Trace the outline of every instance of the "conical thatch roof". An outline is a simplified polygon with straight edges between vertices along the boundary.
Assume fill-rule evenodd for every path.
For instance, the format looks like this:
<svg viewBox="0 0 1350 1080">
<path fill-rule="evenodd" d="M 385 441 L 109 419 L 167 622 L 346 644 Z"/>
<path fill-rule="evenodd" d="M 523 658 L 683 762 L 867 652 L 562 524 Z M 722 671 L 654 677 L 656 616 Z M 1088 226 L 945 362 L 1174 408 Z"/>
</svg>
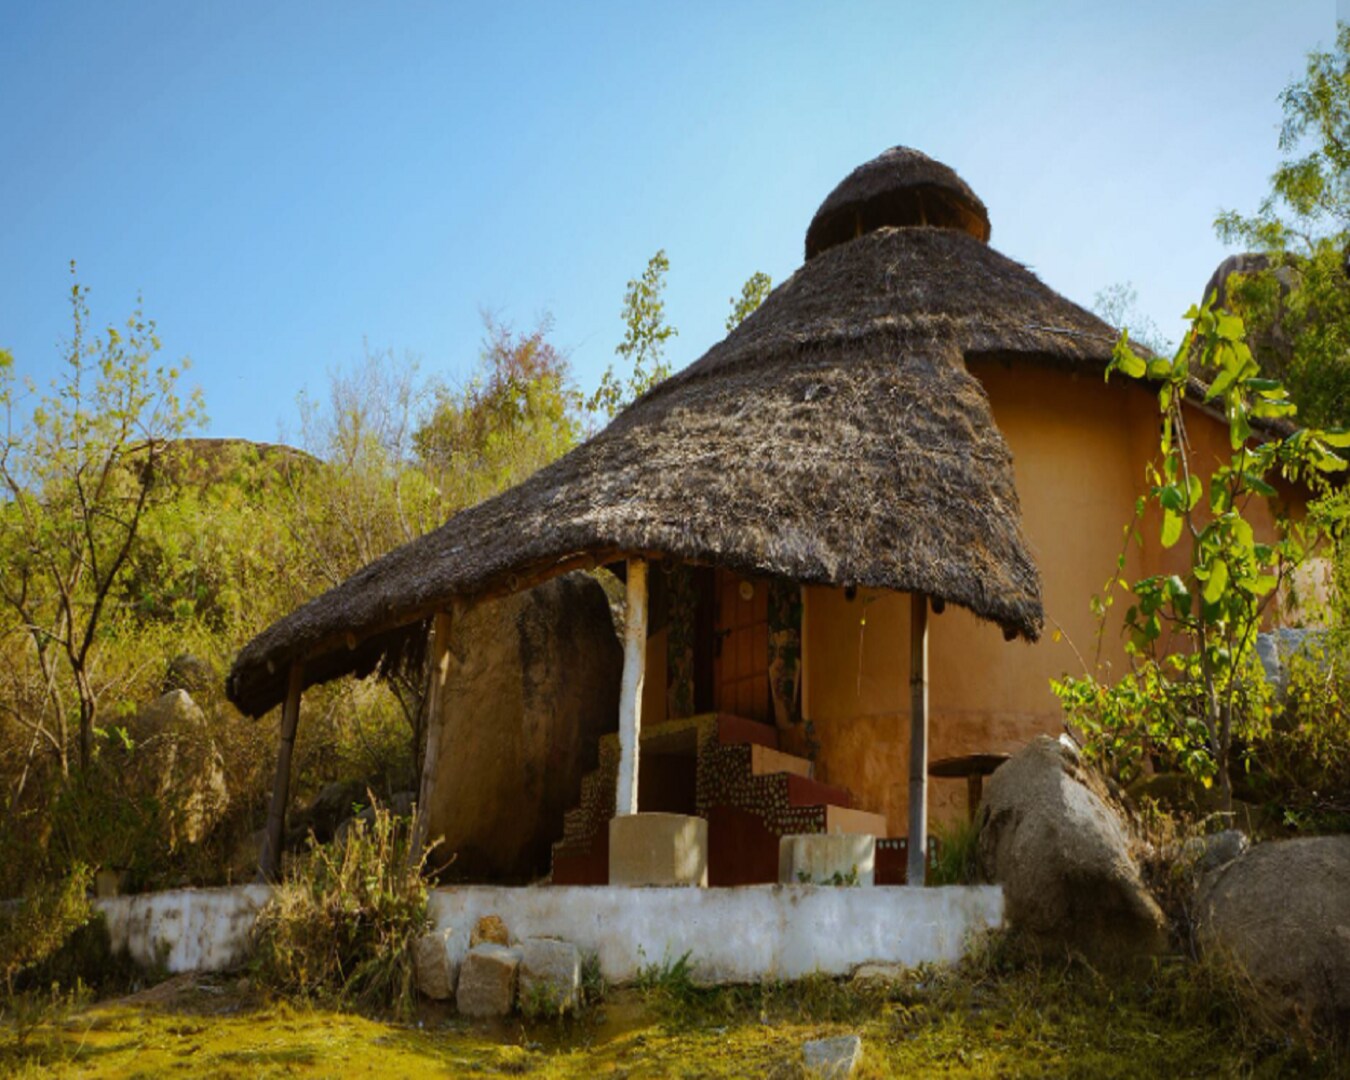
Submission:
<svg viewBox="0 0 1350 1080">
<path fill-rule="evenodd" d="M 267 629 L 240 653 L 227 684 L 230 698 L 255 716 L 283 699 L 288 665 L 303 659 L 307 685 L 373 666 L 424 639 L 423 619 L 452 601 L 509 592 L 570 567 L 637 555 L 703 562 L 810 583 L 866 586 L 929 593 L 1032 640 L 1042 623 L 1039 574 L 1023 537 L 1009 451 L 992 420 L 986 395 L 962 362 L 973 353 L 1103 368 L 1115 337 L 1103 323 L 1042 285 L 1031 273 L 961 230 L 927 227 L 881 227 L 813 257 L 727 338 L 690 367 L 654 388 L 595 437 L 515 488 L 457 515 L 436 531 L 393 552 Z"/>
<path fill-rule="evenodd" d="M 882 226 L 929 226 L 959 229 L 986 243 L 992 234 L 987 211 L 982 201 L 951 168 L 910 147 L 896 146 L 857 168 L 827 196 L 808 227 L 805 245 L 808 260 L 827 248 L 847 242 Z"/>
</svg>

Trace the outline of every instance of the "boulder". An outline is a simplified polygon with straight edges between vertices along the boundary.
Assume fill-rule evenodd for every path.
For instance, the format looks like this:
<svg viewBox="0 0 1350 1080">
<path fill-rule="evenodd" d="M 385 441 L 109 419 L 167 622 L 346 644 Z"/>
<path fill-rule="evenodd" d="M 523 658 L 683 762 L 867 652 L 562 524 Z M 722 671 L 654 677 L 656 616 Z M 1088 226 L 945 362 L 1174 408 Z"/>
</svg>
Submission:
<svg viewBox="0 0 1350 1080">
<path fill-rule="evenodd" d="M 169 691 L 145 708 L 127 725 L 132 744 L 129 763 L 140 783 L 154 792 L 169 813 L 171 846 L 201 841 L 222 816 L 229 802 L 223 759 L 210 732 L 205 715 L 185 690 Z"/>
<path fill-rule="evenodd" d="M 459 1012 L 469 1017 L 491 1017 L 509 1015 L 514 1005 L 520 959 L 520 951 L 491 943 L 483 943 L 471 949 L 461 965 L 456 994 L 456 1002 Z"/>
<path fill-rule="evenodd" d="M 1182 846 L 1181 855 L 1183 863 L 1198 882 L 1243 855 L 1251 846 L 1246 834 L 1236 829 L 1228 829 L 1208 836 L 1190 838 Z"/>
<path fill-rule="evenodd" d="M 1081 951 L 1098 960 L 1122 959 L 1163 950 L 1167 944 L 1166 919 L 1144 885 L 1132 852 L 1131 834 L 1105 786 L 1081 761 L 1071 743 L 1040 735 L 990 776 L 980 812 L 979 861 L 986 878 L 1003 886 L 1008 923 L 1042 945 Z"/>
<path fill-rule="evenodd" d="M 575 1009 L 579 1001 L 581 981 L 581 964 L 580 955 L 575 945 L 561 940 L 545 938 L 530 938 L 523 941 L 520 946 L 519 999 L 522 1010 L 536 1016 L 558 1015 Z"/>
<path fill-rule="evenodd" d="M 1307 838 L 1258 844 L 1203 881 L 1197 903 L 1197 934 L 1204 950 L 1237 961 L 1288 1020 L 1310 1020 L 1350 1037 L 1350 834 Z"/>
<path fill-rule="evenodd" d="M 470 935 L 470 949 L 482 943 L 490 943 L 506 946 L 510 945 L 509 931 L 504 921 L 498 915 L 487 915 L 478 919 Z"/>
<path fill-rule="evenodd" d="M 424 996 L 437 1000 L 448 1000 L 455 995 L 457 971 L 451 956 L 449 946 L 451 931 L 446 929 L 426 933 L 417 938 L 414 944 L 414 965 L 417 988 Z"/>
<path fill-rule="evenodd" d="M 167 694 L 177 689 L 192 693 L 206 694 L 219 684 L 219 675 L 210 661 L 190 653 L 180 653 L 172 658 L 168 665 L 162 685 L 162 693 Z"/>
<path fill-rule="evenodd" d="M 1324 668 L 1326 664 L 1323 654 L 1326 638 L 1325 630 L 1299 628 L 1278 628 L 1257 634 L 1255 649 L 1266 680 L 1281 698 L 1287 689 L 1290 659 L 1300 654 Z"/>
<path fill-rule="evenodd" d="M 326 843 L 332 840 L 339 826 L 353 815 L 355 805 L 367 806 L 370 800 L 367 783 L 357 780 L 331 782 L 322 787 L 309 804 L 289 817 L 287 822 L 286 847 L 299 847 L 312 832 L 317 843 Z"/>
<path fill-rule="evenodd" d="M 411 818 L 416 800 L 415 792 L 394 792 L 387 801 L 381 801 L 381 806 L 389 811 L 395 818 Z M 355 822 L 363 822 L 369 830 L 375 823 L 375 808 L 367 805 L 358 813 L 349 817 L 338 825 L 333 834 L 333 840 L 340 845 L 344 843 L 348 832 Z"/>
<path fill-rule="evenodd" d="M 596 767 L 600 735 L 616 729 L 622 656 L 605 589 L 589 574 L 575 571 L 525 592 L 476 605 L 452 624 L 448 678 L 432 792 L 428 799 L 428 836 L 443 837 L 444 846 L 431 857 L 434 865 L 456 856 L 444 876 L 456 880 L 489 883 L 521 883 L 539 879 L 550 871 L 552 843 L 561 837 L 564 814 L 578 799 L 582 775 Z"/>
</svg>

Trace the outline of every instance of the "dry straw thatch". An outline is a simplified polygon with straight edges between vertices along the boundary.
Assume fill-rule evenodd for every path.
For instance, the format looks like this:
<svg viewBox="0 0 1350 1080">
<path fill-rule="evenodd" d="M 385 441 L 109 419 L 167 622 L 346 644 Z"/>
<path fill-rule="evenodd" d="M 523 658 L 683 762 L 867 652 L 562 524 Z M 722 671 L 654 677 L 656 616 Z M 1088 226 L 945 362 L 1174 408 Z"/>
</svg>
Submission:
<svg viewBox="0 0 1350 1080">
<path fill-rule="evenodd" d="M 988 243 L 991 232 L 987 211 L 982 201 L 952 169 L 912 148 L 897 146 L 858 167 L 830 193 L 813 218 L 806 234 L 805 251 L 808 260 L 828 248 L 853 239 L 883 226 L 929 226 L 958 229 Z"/>
<path fill-rule="evenodd" d="M 228 696 L 245 712 L 258 716 L 283 698 L 289 664 L 304 661 L 306 685 L 373 668 L 424 641 L 424 619 L 452 602 L 512 591 L 571 567 L 636 555 L 673 558 L 818 584 L 918 591 L 962 606 L 1016 635 L 1035 640 L 1043 623 L 1039 575 L 1023 534 L 1010 454 L 991 416 L 986 394 L 963 364 L 973 354 L 1103 369 L 1115 337 L 1110 328 L 962 229 L 878 226 L 854 240 L 825 247 L 773 293 L 753 315 L 697 362 L 653 389 L 594 437 L 517 487 L 455 516 L 442 527 L 375 562 L 266 630 L 241 652 L 227 683 Z"/>
</svg>

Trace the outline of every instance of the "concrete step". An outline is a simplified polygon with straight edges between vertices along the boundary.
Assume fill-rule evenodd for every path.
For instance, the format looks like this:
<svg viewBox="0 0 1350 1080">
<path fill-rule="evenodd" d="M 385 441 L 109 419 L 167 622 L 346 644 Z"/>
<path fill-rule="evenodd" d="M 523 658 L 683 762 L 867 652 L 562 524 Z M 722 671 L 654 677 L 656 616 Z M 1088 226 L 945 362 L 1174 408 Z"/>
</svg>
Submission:
<svg viewBox="0 0 1350 1080">
<path fill-rule="evenodd" d="M 852 796 L 846 788 L 828 784 L 791 773 L 781 774 L 785 783 L 789 805 L 801 807 L 829 805 L 840 807 L 850 807 L 852 803 Z"/>
<path fill-rule="evenodd" d="M 885 837 L 889 831 L 886 819 L 884 815 L 837 805 L 827 805 L 825 809 L 826 817 L 826 834 L 864 834 L 879 837 Z"/>
<path fill-rule="evenodd" d="M 810 779 L 814 777 L 814 763 L 809 760 L 758 744 L 751 744 L 751 775 L 767 775 L 777 773 L 787 773 Z"/>
</svg>

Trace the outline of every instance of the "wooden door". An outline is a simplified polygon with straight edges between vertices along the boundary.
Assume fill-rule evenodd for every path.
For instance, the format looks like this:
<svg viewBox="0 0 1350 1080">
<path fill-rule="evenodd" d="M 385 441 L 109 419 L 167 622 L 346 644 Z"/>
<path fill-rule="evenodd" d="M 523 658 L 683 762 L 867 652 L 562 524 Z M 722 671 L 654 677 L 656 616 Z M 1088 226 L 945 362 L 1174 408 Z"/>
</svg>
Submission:
<svg viewBox="0 0 1350 1080">
<path fill-rule="evenodd" d="M 765 581 L 745 577 L 720 569 L 716 573 L 715 609 L 716 613 L 714 668 L 714 703 L 717 710 L 761 722 L 772 722 L 768 668 L 768 587 Z"/>
</svg>

